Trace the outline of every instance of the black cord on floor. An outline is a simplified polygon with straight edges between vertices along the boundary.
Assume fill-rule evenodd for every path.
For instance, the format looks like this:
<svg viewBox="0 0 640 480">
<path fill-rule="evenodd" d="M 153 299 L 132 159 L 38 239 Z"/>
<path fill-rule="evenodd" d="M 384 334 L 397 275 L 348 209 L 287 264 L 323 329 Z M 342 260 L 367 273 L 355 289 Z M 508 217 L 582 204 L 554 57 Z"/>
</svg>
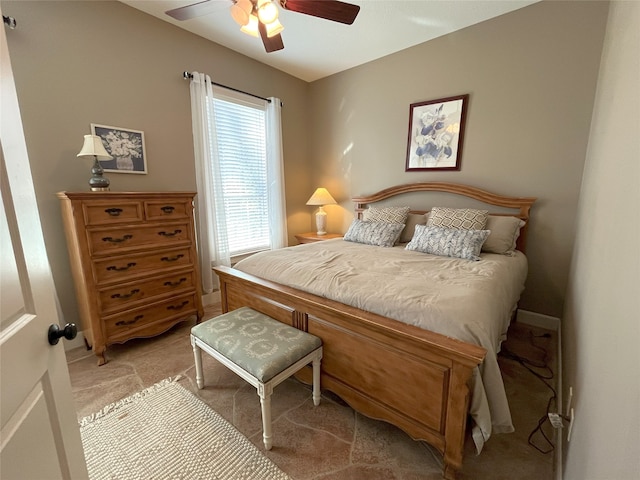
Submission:
<svg viewBox="0 0 640 480">
<path fill-rule="evenodd" d="M 555 447 L 554 443 L 550 440 L 542 428 L 545 423 L 549 421 L 548 413 L 552 412 L 552 408 L 557 408 L 557 394 L 555 389 L 548 381 L 554 378 L 553 370 L 545 363 L 538 363 L 516 354 L 505 348 L 501 348 L 500 355 L 519 363 L 543 383 L 548 388 L 551 390 L 552 394 L 548 401 L 545 414 L 538 420 L 537 425 L 530 434 L 528 438 L 528 443 L 537 450 L 544 454 L 551 453 Z M 547 358 L 547 351 L 542 347 L 533 342 L 535 338 L 548 338 L 552 336 L 547 333 L 540 335 L 534 335 L 530 330 L 529 334 L 530 342 L 532 346 L 544 353 L 544 358 Z M 534 437 L 539 433 L 541 435 L 548 446 L 547 448 L 536 445 Z M 544 374 L 533 369 L 544 370 Z"/>
</svg>

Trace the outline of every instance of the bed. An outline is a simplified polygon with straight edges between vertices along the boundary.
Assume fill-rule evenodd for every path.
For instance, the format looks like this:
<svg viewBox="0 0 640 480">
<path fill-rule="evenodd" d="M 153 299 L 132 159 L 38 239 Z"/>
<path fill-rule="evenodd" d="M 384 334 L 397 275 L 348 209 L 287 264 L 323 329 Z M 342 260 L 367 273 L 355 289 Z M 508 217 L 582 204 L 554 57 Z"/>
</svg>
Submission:
<svg viewBox="0 0 640 480">
<path fill-rule="evenodd" d="M 354 198 L 356 219 L 343 239 L 334 239 L 256 254 L 232 267 L 215 267 L 221 283 L 222 312 L 249 306 L 285 323 L 318 336 L 323 340 L 322 388 L 334 392 L 360 413 L 396 425 L 415 439 L 426 441 L 443 454 L 443 476 L 451 480 L 461 468 L 468 417 L 472 419 L 472 435 L 479 450 L 492 433 L 513 431 L 511 418 L 497 362 L 497 354 L 523 289 L 527 271 L 525 248 L 530 209 L 536 198 L 507 197 L 466 185 L 435 182 L 423 182 L 392 187 L 373 194 Z M 380 203 L 399 201 L 408 193 L 414 203 L 416 192 L 445 192 L 491 208 L 483 232 L 492 225 L 497 236 L 499 222 L 518 222 L 511 246 L 505 250 L 484 251 L 484 245 L 496 245 L 487 238 L 477 261 L 407 249 L 407 245 L 415 245 L 419 233 L 438 231 L 438 227 L 428 227 L 429 215 L 434 219 L 444 210 L 442 203 L 408 207 L 399 240 L 412 240 L 382 246 L 353 241 L 356 227 L 382 226 L 367 218 L 367 213 L 395 210 L 399 207 L 375 207 Z M 309 372 L 304 372 L 303 380 L 310 381 Z"/>
</svg>

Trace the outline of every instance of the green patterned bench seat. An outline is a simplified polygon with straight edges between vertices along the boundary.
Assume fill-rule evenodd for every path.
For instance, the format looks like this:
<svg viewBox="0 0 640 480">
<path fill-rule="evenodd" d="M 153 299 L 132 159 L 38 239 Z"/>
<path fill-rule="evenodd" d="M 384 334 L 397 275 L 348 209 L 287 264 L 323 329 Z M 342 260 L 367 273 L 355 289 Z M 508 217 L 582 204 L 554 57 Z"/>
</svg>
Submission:
<svg viewBox="0 0 640 480">
<path fill-rule="evenodd" d="M 316 336 L 282 323 L 248 307 L 243 307 L 202 322 L 191 329 L 191 342 L 194 352 L 196 371 L 196 381 L 199 389 L 204 388 L 204 381 L 201 352 L 204 351 L 222 363 L 257 388 L 261 400 L 263 424 L 263 438 L 266 450 L 272 447 L 270 400 L 273 388 L 309 363 L 313 364 L 313 401 L 316 406 L 320 401 L 320 363 L 322 356 L 322 341 Z"/>
</svg>

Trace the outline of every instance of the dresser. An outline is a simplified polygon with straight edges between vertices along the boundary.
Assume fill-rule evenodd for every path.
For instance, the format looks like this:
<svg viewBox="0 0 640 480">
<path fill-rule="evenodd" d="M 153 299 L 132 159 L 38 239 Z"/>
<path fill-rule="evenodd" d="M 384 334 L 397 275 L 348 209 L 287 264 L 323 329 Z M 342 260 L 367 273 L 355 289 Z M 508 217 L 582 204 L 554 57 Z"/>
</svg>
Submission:
<svg viewBox="0 0 640 480">
<path fill-rule="evenodd" d="M 105 351 L 107 346 L 140 337 L 150 337 L 164 332 L 176 324 L 196 316 L 199 322 L 203 312 L 193 216 L 193 192 L 62 192 L 57 194 L 61 202 L 62 214 L 79 310 L 86 341 L 98 358 L 98 365 L 106 364 Z"/>
</svg>

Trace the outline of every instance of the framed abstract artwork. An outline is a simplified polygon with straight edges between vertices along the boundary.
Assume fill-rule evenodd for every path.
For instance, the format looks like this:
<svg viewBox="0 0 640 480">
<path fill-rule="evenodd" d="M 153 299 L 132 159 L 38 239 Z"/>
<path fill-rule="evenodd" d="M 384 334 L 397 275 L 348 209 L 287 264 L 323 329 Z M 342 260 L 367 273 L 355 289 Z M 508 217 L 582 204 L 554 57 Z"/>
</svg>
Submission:
<svg viewBox="0 0 640 480">
<path fill-rule="evenodd" d="M 449 170 L 460 170 L 460 164 L 466 116 L 466 109 L 469 94 L 410 104 L 408 141 L 406 163 L 406 171 Z"/>
<path fill-rule="evenodd" d="M 103 144 L 106 150 L 113 158 L 112 160 L 99 160 L 104 172 L 120 173 L 147 174 L 147 164 L 144 140 L 144 132 L 130 129 L 95 124 L 91 124 L 91 133 L 101 138 Z"/>
</svg>

